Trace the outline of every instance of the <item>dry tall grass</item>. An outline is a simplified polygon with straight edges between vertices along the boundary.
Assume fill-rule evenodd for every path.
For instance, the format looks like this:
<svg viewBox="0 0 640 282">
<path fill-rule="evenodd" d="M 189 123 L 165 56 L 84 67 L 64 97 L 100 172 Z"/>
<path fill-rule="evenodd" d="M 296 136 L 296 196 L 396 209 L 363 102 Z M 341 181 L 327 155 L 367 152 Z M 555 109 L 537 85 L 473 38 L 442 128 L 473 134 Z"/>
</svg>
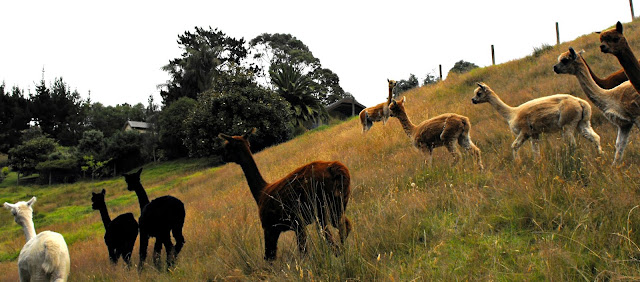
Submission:
<svg viewBox="0 0 640 282">
<path fill-rule="evenodd" d="M 476 81 L 484 81 L 501 94 L 506 103 L 517 105 L 533 98 L 559 93 L 569 93 L 586 99 L 574 76 L 553 74 L 552 67 L 558 55 L 572 46 L 577 50 L 586 49 L 585 58 L 600 76 L 621 68 L 614 57 L 599 53 L 597 35 L 587 35 L 544 52 L 538 57 L 529 57 L 451 77 L 440 83 L 407 92 L 408 102 L 406 106 L 409 117 L 416 123 L 443 112 L 455 112 L 469 117 L 473 124 L 471 136 L 483 153 L 485 172 L 477 170 L 470 155 L 452 168 L 451 158 L 444 148 L 436 149 L 433 168 L 424 167 L 424 156 L 412 147 L 395 118 L 384 126 L 375 126 L 364 136 L 356 119 L 320 131 L 316 131 L 256 154 L 256 163 L 267 180 L 278 179 L 302 164 L 315 160 L 339 160 L 349 167 L 352 177 L 352 197 L 346 212 L 353 223 L 354 231 L 347 240 L 344 255 L 335 257 L 315 230 L 307 257 L 298 255 L 293 232 L 285 233 L 279 243 L 278 259 L 272 264 L 262 261 L 264 244 L 256 207 L 239 166 L 232 163 L 217 169 L 177 173 L 169 179 L 152 180 L 142 175 L 142 181 L 151 199 L 169 193 L 182 200 L 187 210 L 184 232 L 186 243 L 173 273 L 161 273 L 148 266 L 142 274 L 110 264 L 102 238 L 103 231 L 97 211 L 75 220 L 37 227 L 39 231 L 50 228 L 64 234 L 88 228 L 90 235 L 71 243 L 71 280 L 154 281 L 187 280 L 194 281 L 232 279 L 305 280 L 480 280 L 551 280 L 640 279 L 640 235 L 636 231 L 640 218 L 638 183 L 640 179 L 639 136 L 634 130 L 621 168 L 610 168 L 615 140 L 615 129 L 594 105 L 593 127 L 601 136 L 605 155 L 601 158 L 594 153 L 589 142 L 579 138 L 577 148 L 568 148 L 559 133 L 544 139 L 541 162 L 537 163 L 524 156 L 532 153 L 529 147 L 522 148 L 523 163 L 517 164 L 512 159 L 510 145 L 513 139 L 505 123 L 489 105 L 472 105 L 470 101 Z M 89 191 L 102 188 L 86 184 L 85 191 L 69 191 L 70 204 L 90 209 Z M 637 22 L 624 27 L 633 50 L 640 50 L 640 34 Z M 16 261 L 0 262 L 3 280 L 17 280 Z M 1 250 L 19 250 L 24 240 L 19 232 L 14 238 L 2 238 Z M 110 213 L 134 212 L 138 216 L 137 201 L 133 200 Z M 39 197 L 38 204 L 58 207 L 56 200 Z M 0 217 L 2 228 L 15 225 L 8 217 Z M 108 192 L 116 198 L 127 191 Z M 124 190 L 123 180 L 112 187 Z M 137 247 L 132 260 L 138 262 Z"/>
</svg>

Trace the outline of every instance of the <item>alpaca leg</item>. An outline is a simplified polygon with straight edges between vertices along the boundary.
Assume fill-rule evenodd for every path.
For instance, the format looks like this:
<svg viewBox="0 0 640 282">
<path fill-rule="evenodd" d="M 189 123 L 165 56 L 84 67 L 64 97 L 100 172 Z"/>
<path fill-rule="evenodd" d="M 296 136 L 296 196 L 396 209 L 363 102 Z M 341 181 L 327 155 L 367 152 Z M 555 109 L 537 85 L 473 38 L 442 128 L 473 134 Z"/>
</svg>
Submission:
<svg viewBox="0 0 640 282">
<path fill-rule="evenodd" d="M 540 142 L 539 135 L 534 135 L 530 140 L 531 144 L 533 153 L 534 153 L 534 159 L 537 161 L 541 161 L 541 154 L 539 146 L 539 140 Z"/>
<path fill-rule="evenodd" d="M 166 253 L 166 261 L 167 269 L 169 269 L 173 267 L 175 263 L 175 258 L 176 256 L 173 244 L 172 243 L 171 238 L 168 233 L 167 236 L 163 239 L 163 243 L 165 247 Z"/>
<path fill-rule="evenodd" d="M 430 148 L 422 148 L 421 151 L 426 155 L 425 164 L 430 168 L 432 165 L 432 149 Z"/>
<path fill-rule="evenodd" d="M 329 227 L 326 223 L 326 221 L 322 218 L 320 218 L 319 222 L 323 235 L 325 239 L 332 249 L 337 256 L 340 252 L 339 246 L 338 246 L 333 238 L 333 235 L 329 229 Z"/>
<path fill-rule="evenodd" d="M 581 127 L 581 131 L 584 137 L 596 145 L 597 152 L 602 155 L 603 153 L 600 142 L 600 137 L 593 129 L 589 121 L 585 121 Z"/>
<path fill-rule="evenodd" d="M 117 256 L 115 248 L 109 247 L 108 248 L 109 258 L 112 264 L 117 264 L 118 257 Z"/>
<path fill-rule="evenodd" d="M 462 157 L 461 153 L 456 148 L 454 140 L 451 140 L 453 141 L 447 143 L 446 146 L 446 147 L 453 157 L 453 164 L 456 164 Z"/>
<path fill-rule="evenodd" d="M 307 253 L 307 234 L 304 226 L 300 226 L 295 229 L 299 252 L 304 255 Z"/>
<path fill-rule="evenodd" d="M 632 127 L 632 125 L 626 124 L 622 126 L 619 126 L 618 131 L 618 133 L 616 143 L 616 151 L 614 159 L 613 164 L 619 164 L 621 161 L 627 144 L 630 131 Z"/>
<path fill-rule="evenodd" d="M 274 228 L 266 228 L 265 230 L 264 228 L 265 246 L 265 255 L 264 259 L 268 261 L 272 261 L 275 260 L 277 251 L 277 245 L 278 241 L 281 231 L 278 230 Z"/>
<path fill-rule="evenodd" d="M 345 216 L 344 215 L 340 218 L 338 223 L 333 223 L 333 226 L 337 228 L 338 229 L 341 242 L 343 245 L 352 228 L 350 220 Z"/>
<path fill-rule="evenodd" d="M 476 159 L 477 163 L 477 164 L 480 168 L 482 171 L 484 169 L 481 156 L 481 152 L 479 149 L 473 142 L 470 138 L 469 135 L 461 135 L 458 140 L 459 145 L 464 148 L 467 151 L 471 150 L 472 153 Z"/>
<path fill-rule="evenodd" d="M 154 266 L 158 269 L 160 269 L 160 258 L 164 237 L 159 237 L 161 236 L 157 237 L 154 245 L 154 249 L 152 257 L 152 259 Z"/>
<path fill-rule="evenodd" d="M 176 243 L 174 253 L 175 251 L 175 255 L 176 259 L 179 254 L 185 243 L 185 240 L 182 231 L 183 226 L 183 222 L 180 222 L 182 223 L 172 229 L 172 233 L 174 238 L 175 238 Z"/>
<path fill-rule="evenodd" d="M 519 160 L 518 153 L 518 151 L 519 149 L 528 138 L 529 137 L 524 134 L 520 133 L 516 138 L 512 144 L 511 146 L 512 148 L 514 159 L 515 160 Z"/>
<path fill-rule="evenodd" d="M 563 138 L 568 141 L 570 146 L 574 147 L 577 145 L 575 137 L 575 126 L 572 124 L 568 124 L 570 125 L 566 125 L 563 131 Z"/>
<path fill-rule="evenodd" d="M 147 249 L 148 245 L 149 237 L 143 230 L 140 230 L 140 243 L 139 256 L 140 260 L 139 262 L 138 269 L 141 270 L 144 266 L 145 261 L 147 256 Z"/>
</svg>

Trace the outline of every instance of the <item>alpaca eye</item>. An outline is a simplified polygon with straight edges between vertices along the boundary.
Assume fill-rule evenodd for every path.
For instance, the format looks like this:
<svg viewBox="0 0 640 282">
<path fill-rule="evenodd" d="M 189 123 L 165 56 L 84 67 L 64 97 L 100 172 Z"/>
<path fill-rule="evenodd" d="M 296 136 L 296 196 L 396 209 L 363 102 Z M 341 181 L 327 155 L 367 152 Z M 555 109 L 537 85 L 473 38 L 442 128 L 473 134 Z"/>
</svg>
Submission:
<svg viewBox="0 0 640 282">
<path fill-rule="evenodd" d="M 612 39 L 613 44 L 614 43 L 618 43 L 620 38 L 616 38 L 618 37 Z"/>
</svg>

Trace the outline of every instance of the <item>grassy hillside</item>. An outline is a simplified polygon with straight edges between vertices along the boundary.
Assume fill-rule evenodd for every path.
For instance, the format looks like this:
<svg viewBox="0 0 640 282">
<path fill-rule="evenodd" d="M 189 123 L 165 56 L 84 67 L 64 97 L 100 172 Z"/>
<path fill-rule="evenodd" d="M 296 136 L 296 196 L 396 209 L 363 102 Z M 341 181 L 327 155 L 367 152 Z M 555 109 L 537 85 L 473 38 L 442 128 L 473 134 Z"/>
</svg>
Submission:
<svg viewBox="0 0 640 282">
<path fill-rule="evenodd" d="M 311 249 L 306 257 L 298 255 L 293 232 L 284 233 L 279 242 L 278 258 L 273 264 L 262 261 L 264 243 L 256 208 L 239 165 L 231 164 L 212 169 L 202 168 L 202 163 L 171 163 L 145 168 L 141 179 L 151 198 L 170 193 L 184 201 L 187 211 L 184 234 L 187 241 L 173 273 L 159 273 L 149 266 L 142 274 L 109 264 L 99 214 L 90 210 L 90 191 L 107 190 L 107 204 L 112 216 L 125 212 L 140 214 L 135 195 L 127 191 L 122 178 L 101 182 L 37 188 L 22 187 L 0 189 L 0 201 L 26 200 L 32 195 L 38 196 L 35 219 L 37 231 L 49 229 L 62 232 L 70 246 L 73 280 L 141 280 L 166 281 L 180 279 L 194 281 L 227 279 L 310 280 L 476 280 L 557 280 L 640 279 L 640 235 L 636 230 L 640 220 L 640 193 L 637 188 L 640 181 L 640 151 L 637 130 L 634 130 L 621 167 L 611 168 L 616 130 L 594 106 L 593 127 L 601 136 L 605 155 L 599 158 L 590 142 L 578 136 L 578 148 L 568 149 L 559 134 L 546 136 L 541 144 L 542 161 L 533 163 L 529 146 L 521 150 L 522 163 L 513 162 L 510 147 L 513 137 L 501 117 L 487 104 L 473 105 L 470 100 L 477 81 L 487 82 L 508 104 L 516 105 L 533 98 L 559 93 L 570 93 L 586 99 L 574 76 L 553 74 L 552 67 L 558 55 L 572 45 L 576 50 L 585 49 L 585 57 L 597 74 L 604 76 L 620 68 L 614 56 L 600 53 L 597 35 L 590 34 L 547 51 L 537 57 L 529 57 L 447 78 L 444 82 L 406 92 L 408 116 L 416 123 L 444 112 L 454 112 L 468 116 L 473 123 L 472 137 L 483 153 L 486 171 L 478 171 L 469 153 L 460 164 L 452 166 L 450 157 L 443 147 L 435 151 L 433 168 L 424 167 L 424 156 L 412 147 L 396 119 L 383 126 L 379 122 L 364 136 L 356 119 L 321 130 L 311 132 L 281 145 L 264 150 L 254 157 L 266 180 L 275 180 L 302 164 L 315 160 L 341 160 L 351 170 L 353 195 L 346 212 L 354 226 L 343 255 L 335 258 L 312 226 Z M 23 235 L 8 213 L 0 213 L 0 271 L 3 280 L 16 281 L 17 275 L 15 259 L 24 241 Z M 640 52 L 640 21 L 625 26 L 625 33 L 635 52 Z M 139 261 L 136 247 L 133 261 Z"/>
</svg>

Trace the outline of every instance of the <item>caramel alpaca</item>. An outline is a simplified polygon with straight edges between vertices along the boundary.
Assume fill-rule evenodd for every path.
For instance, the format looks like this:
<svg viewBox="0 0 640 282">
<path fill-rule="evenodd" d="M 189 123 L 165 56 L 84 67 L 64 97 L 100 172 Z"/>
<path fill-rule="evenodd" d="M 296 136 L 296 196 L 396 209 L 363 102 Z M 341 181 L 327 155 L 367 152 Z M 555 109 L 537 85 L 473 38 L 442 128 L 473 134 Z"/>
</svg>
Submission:
<svg viewBox="0 0 640 282">
<path fill-rule="evenodd" d="M 562 131 L 564 137 L 568 139 L 571 145 L 575 146 L 576 142 L 574 133 L 577 129 L 583 136 L 595 144 L 598 152 L 602 153 L 599 136 L 592 128 L 590 123 L 591 113 L 591 108 L 587 101 L 567 94 L 559 94 L 533 99 L 516 107 L 512 107 L 503 102 L 497 94 L 484 83 L 478 83 L 478 88 L 474 90 L 475 96 L 471 99 L 474 104 L 489 102 L 507 122 L 511 131 L 517 136 L 512 145 L 514 159 L 518 159 L 518 150 L 527 139 L 531 138 L 532 149 L 538 159 L 540 154 L 538 142 L 541 134 Z"/>
<path fill-rule="evenodd" d="M 559 61 L 554 67 L 554 71 L 559 74 L 572 74 L 577 78 L 581 87 L 589 99 L 603 112 L 605 117 L 618 128 L 616 143 L 616 151 L 613 164 L 621 162 L 626 145 L 627 145 L 629 134 L 634 124 L 640 126 L 638 118 L 640 115 L 640 96 L 633 87 L 630 82 L 625 82 L 615 88 L 608 90 L 600 88 L 595 82 L 589 72 L 587 64 L 580 54 L 576 53 L 572 47 L 569 51 L 562 53 L 557 60 Z"/>
<path fill-rule="evenodd" d="M 338 229 L 341 242 L 343 245 L 351 229 L 351 223 L 344 213 L 350 196 L 350 175 L 347 167 L 337 161 L 328 162 L 322 161 L 315 161 L 299 167 L 283 178 L 271 183 L 266 182 L 259 171 L 251 153 L 248 139 L 255 131 L 255 128 L 242 136 L 231 136 L 219 133 L 220 138 L 225 140 L 223 158 L 226 162 L 233 162 L 240 165 L 244 173 L 251 192 L 258 206 L 260 219 L 264 233 L 265 245 L 265 260 L 272 260 L 276 258 L 278 238 L 282 232 L 293 230 L 296 234 L 299 251 L 304 254 L 307 248 L 306 242 L 307 238 L 306 226 L 317 221 L 320 226 L 326 240 L 338 254 L 340 247 L 335 243 L 327 224 L 329 223 Z"/>
<path fill-rule="evenodd" d="M 454 158 L 454 164 L 461 158 L 461 154 L 457 149 L 455 145 L 456 141 L 461 146 L 467 150 L 471 150 L 477 161 L 477 165 L 483 170 L 483 166 L 481 156 L 481 152 L 472 141 L 469 134 L 471 124 L 468 118 L 464 116 L 452 113 L 443 114 L 422 122 L 416 126 L 409 119 L 403 106 L 406 101 L 405 96 L 398 101 L 393 100 L 389 107 L 390 109 L 390 116 L 398 118 L 405 132 L 411 140 L 414 147 L 415 147 L 427 155 L 427 162 L 430 167 L 432 163 L 432 153 L 433 149 L 443 146 L 447 148 Z"/>
<path fill-rule="evenodd" d="M 388 98 L 387 102 L 381 103 L 375 106 L 366 108 L 362 110 L 359 114 L 360 121 L 363 127 L 363 134 L 367 131 L 373 126 L 373 122 L 377 122 L 382 121 L 384 126 L 389 118 L 389 105 L 392 99 L 392 92 L 393 88 L 397 85 L 396 81 L 387 79 L 388 83 Z"/>
</svg>

